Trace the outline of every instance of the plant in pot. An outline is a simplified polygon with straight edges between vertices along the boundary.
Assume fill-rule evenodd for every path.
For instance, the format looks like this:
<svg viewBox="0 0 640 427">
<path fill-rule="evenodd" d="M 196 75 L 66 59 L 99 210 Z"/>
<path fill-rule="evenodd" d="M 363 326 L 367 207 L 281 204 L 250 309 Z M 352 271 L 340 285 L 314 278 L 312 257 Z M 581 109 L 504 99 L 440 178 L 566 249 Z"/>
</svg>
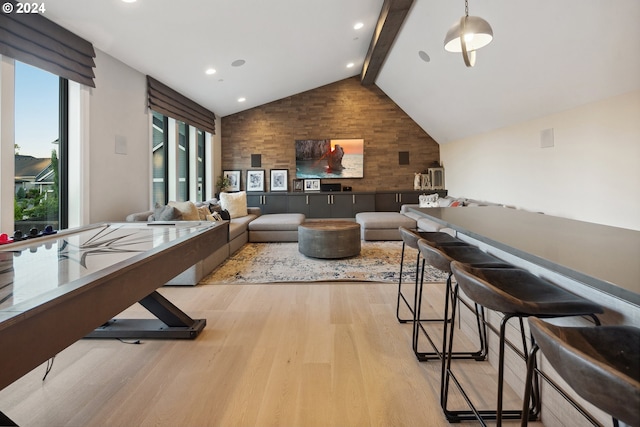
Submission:
<svg viewBox="0 0 640 427">
<path fill-rule="evenodd" d="M 222 192 L 224 192 L 230 187 L 231 183 L 230 178 L 227 176 L 222 175 L 217 178 L 216 183 L 216 187 L 218 190 L 218 194 Z"/>
</svg>

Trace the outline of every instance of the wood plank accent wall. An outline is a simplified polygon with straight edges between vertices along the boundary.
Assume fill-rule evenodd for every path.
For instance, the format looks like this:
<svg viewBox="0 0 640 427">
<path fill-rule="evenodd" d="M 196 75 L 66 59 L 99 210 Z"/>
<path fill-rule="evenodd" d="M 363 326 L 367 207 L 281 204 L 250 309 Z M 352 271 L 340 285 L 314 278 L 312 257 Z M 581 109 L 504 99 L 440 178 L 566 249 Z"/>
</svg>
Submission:
<svg viewBox="0 0 640 427">
<path fill-rule="evenodd" d="M 246 170 L 251 169 L 251 154 L 261 154 L 262 167 L 252 169 L 264 169 L 266 181 L 265 191 L 269 189 L 269 169 L 289 169 L 289 190 L 293 189 L 291 182 L 295 177 L 295 151 L 294 140 L 299 139 L 321 139 L 364 138 L 364 179 L 323 179 L 322 183 L 340 183 L 344 186 L 350 186 L 356 191 L 404 190 L 413 188 L 414 173 L 423 171 L 435 161 L 439 161 L 439 145 L 407 115 L 377 86 L 362 86 L 357 76 L 340 81 L 222 118 L 221 122 L 222 170 L 242 170 L 242 189 L 245 189 Z M 409 164 L 399 165 L 399 152 L 409 152 Z"/>
</svg>

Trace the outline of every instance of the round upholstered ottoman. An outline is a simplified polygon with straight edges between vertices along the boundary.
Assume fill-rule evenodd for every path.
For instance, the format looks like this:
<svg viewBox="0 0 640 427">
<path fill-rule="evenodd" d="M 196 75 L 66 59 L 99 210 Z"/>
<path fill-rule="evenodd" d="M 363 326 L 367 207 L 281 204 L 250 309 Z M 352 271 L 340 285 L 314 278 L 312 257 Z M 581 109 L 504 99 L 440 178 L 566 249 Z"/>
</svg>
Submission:
<svg viewBox="0 0 640 427">
<path fill-rule="evenodd" d="M 299 252 L 307 256 L 316 258 L 331 259 L 344 258 L 359 255 L 361 247 L 360 230 L 360 225 L 351 221 L 311 221 L 300 225 L 298 228 L 298 240 Z"/>
</svg>

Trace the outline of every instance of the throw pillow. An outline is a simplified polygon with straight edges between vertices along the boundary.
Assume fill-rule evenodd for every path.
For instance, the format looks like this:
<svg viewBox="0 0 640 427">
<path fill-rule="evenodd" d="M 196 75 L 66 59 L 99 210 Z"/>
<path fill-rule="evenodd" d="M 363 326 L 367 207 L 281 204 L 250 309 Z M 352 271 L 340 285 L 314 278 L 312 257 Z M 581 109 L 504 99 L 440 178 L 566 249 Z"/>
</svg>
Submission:
<svg viewBox="0 0 640 427">
<path fill-rule="evenodd" d="M 216 203 L 212 203 L 208 205 L 211 213 L 215 213 L 217 212 L 219 213 L 222 209 L 220 206 L 220 205 L 217 201 Z"/>
<path fill-rule="evenodd" d="M 182 220 L 187 221 L 199 221 L 200 219 L 197 208 L 194 203 L 189 201 L 182 202 L 170 201 L 168 205 L 174 207 L 180 211 L 182 215 Z"/>
<path fill-rule="evenodd" d="M 217 213 L 219 214 L 222 220 L 230 220 L 231 218 L 229 212 L 230 211 L 225 210 L 221 210 L 221 211 Z"/>
<path fill-rule="evenodd" d="M 441 207 L 449 207 L 453 200 L 449 198 L 445 197 L 446 198 L 440 198 L 438 201 L 438 206 Z"/>
<path fill-rule="evenodd" d="M 152 216 L 153 220 L 158 221 L 168 221 L 181 220 L 182 216 L 181 212 L 173 206 L 165 205 L 161 205 L 156 203 Z"/>
<path fill-rule="evenodd" d="M 231 219 L 241 217 L 248 215 L 246 195 L 246 191 L 242 191 L 234 193 L 219 193 L 221 209 L 229 211 L 230 217 Z"/>
<path fill-rule="evenodd" d="M 437 207 L 439 206 L 438 201 L 439 196 L 437 192 L 433 194 L 429 195 L 424 195 L 424 194 L 419 196 L 419 207 L 423 208 L 426 207 Z"/>
<path fill-rule="evenodd" d="M 209 210 L 208 206 L 199 206 L 201 207 L 197 207 L 198 214 L 199 216 L 199 220 L 204 221 L 205 221 L 209 220 L 207 216 L 211 216 L 211 212 Z"/>
</svg>

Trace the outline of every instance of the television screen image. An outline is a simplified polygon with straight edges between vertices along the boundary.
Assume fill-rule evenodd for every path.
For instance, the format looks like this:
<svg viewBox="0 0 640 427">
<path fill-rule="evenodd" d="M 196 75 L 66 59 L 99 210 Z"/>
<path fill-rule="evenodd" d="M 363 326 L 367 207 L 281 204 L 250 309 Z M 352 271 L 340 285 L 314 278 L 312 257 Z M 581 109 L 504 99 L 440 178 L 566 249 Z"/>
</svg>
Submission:
<svg viewBox="0 0 640 427">
<path fill-rule="evenodd" d="M 324 139 L 322 140 L 295 140 L 296 154 L 296 178 L 304 179 L 319 178 L 364 178 L 364 139 Z"/>
</svg>

